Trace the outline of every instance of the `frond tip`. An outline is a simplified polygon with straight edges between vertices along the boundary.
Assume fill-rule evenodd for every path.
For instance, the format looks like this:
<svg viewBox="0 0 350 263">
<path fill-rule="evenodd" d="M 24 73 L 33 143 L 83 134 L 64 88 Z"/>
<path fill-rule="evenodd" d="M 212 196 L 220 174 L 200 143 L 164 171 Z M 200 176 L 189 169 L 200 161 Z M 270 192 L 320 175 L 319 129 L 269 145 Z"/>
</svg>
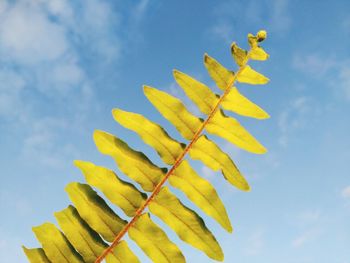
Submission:
<svg viewBox="0 0 350 263">
<path fill-rule="evenodd" d="M 188 159 L 198 160 L 213 171 L 220 171 L 225 179 L 231 184 L 242 191 L 250 191 L 249 184 L 230 156 L 211 139 L 210 135 L 219 136 L 237 147 L 256 154 L 266 153 L 266 148 L 233 117 L 227 115 L 226 111 L 260 120 L 269 118 L 269 114 L 238 91 L 236 83 L 242 83 L 256 85 L 268 84 L 269 79 L 253 69 L 247 64 L 251 60 L 265 61 L 269 56 L 260 45 L 267 37 L 266 31 L 262 30 L 255 35 L 248 34 L 249 51 L 240 47 L 234 42 L 231 46 L 231 54 L 237 66 L 235 71 L 228 69 L 207 54 L 204 55 L 204 63 L 209 75 L 222 93 L 217 95 L 209 86 L 178 70 L 173 71 L 174 80 L 205 117 L 200 118 L 191 112 L 180 99 L 164 91 L 145 85 L 143 89 L 145 96 L 164 118 L 172 124 L 183 138 L 178 141 L 171 137 L 163 127 L 140 114 L 113 108 L 112 113 L 115 121 L 123 127 L 138 134 L 141 140 L 157 153 L 165 167 L 159 167 L 142 152 L 132 148 L 123 140 L 107 132 L 96 130 L 93 134 L 93 139 L 99 152 L 113 158 L 121 173 L 131 181 L 138 183 L 142 190 L 130 182 L 122 180 L 118 174 L 112 170 L 86 161 L 77 160 L 73 163 L 80 169 L 87 184 L 75 182 L 68 184 L 65 189 L 74 205 L 70 205 L 61 211 L 54 213 L 61 231 L 54 224 L 48 223 L 32 228 L 42 247 L 30 249 L 23 247 L 24 252 L 30 262 L 48 263 L 53 262 L 77 262 L 98 263 L 104 260 L 108 263 L 121 262 L 139 263 L 140 261 L 123 239 L 127 234 L 154 263 L 182 263 L 187 261 L 179 248 L 153 220 L 154 215 L 170 227 L 180 239 L 203 252 L 212 259 L 219 261 L 224 260 L 224 254 L 213 233 L 209 230 L 201 216 L 191 208 L 184 205 L 166 184 L 183 192 L 190 201 L 229 232 L 233 230 L 229 217 L 218 193 L 210 182 L 198 174 Z M 104 198 L 123 212 L 121 217 L 111 208 Z M 94 189 L 100 191 L 105 197 L 100 196 Z"/>
<path fill-rule="evenodd" d="M 260 42 L 264 41 L 265 40 L 267 36 L 267 32 L 264 30 L 260 30 L 257 34 L 257 41 Z"/>
</svg>

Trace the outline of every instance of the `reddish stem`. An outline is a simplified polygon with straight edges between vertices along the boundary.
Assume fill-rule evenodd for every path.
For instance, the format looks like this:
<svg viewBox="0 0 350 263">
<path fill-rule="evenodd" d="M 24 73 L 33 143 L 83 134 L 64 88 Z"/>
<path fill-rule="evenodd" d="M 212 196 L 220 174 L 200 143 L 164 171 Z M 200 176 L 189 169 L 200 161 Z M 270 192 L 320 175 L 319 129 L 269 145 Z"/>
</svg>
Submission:
<svg viewBox="0 0 350 263">
<path fill-rule="evenodd" d="M 190 142 L 185 148 L 181 155 L 177 158 L 175 162 L 171 168 L 162 179 L 156 186 L 153 191 L 151 195 L 147 198 L 145 202 L 136 212 L 133 218 L 124 227 L 118 234 L 108 248 L 106 248 L 102 254 L 96 259 L 95 263 L 101 263 L 108 254 L 112 252 L 113 249 L 124 236 L 137 220 L 148 206 L 149 204 L 155 197 L 159 192 L 164 184 L 177 167 L 181 164 L 185 156 L 189 151 L 194 143 L 197 141 L 207 124 L 215 114 L 219 108 L 221 103 L 229 92 L 231 88 L 234 84 L 238 76 L 244 68 L 247 63 L 249 59 L 250 54 L 249 51 L 246 57 L 241 66 L 228 85 L 224 92 L 219 99 L 217 103 L 201 126 L 194 135 Z"/>
</svg>

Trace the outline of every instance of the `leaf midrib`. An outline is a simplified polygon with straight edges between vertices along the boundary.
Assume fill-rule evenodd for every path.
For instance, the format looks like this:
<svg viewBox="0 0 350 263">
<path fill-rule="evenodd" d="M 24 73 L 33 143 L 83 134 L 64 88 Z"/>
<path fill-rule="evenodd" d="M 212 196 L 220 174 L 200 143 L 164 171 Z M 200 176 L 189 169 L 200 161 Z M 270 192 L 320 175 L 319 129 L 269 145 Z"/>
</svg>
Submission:
<svg viewBox="0 0 350 263">
<path fill-rule="evenodd" d="M 224 92 L 221 96 L 213 109 L 206 119 L 194 135 L 188 145 L 185 147 L 183 152 L 178 158 L 171 168 L 158 184 L 155 188 L 152 193 L 145 202 L 138 210 L 133 218 L 124 227 L 119 233 L 114 240 L 106 250 L 101 254 L 99 258 L 96 259 L 95 263 L 100 263 L 113 249 L 123 237 L 127 232 L 130 227 L 135 223 L 142 213 L 148 206 L 149 204 L 159 192 L 164 183 L 165 183 L 171 174 L 173 173 L 177 166 L 179 166 L 183 159 L 189 151 L 193 144 L 199 139 L 200 135 L 212 117 L 217 111 L 219 109 L 222 102 L 229 92 L 234 84 L 237 78 L 245 67 L 250 57 L 250 51 L 249 51 L 244 61 L 242 66 L 240 66 L 237 72 L 233 77 L 231 81 L 227 86 Z"/>
</svg>

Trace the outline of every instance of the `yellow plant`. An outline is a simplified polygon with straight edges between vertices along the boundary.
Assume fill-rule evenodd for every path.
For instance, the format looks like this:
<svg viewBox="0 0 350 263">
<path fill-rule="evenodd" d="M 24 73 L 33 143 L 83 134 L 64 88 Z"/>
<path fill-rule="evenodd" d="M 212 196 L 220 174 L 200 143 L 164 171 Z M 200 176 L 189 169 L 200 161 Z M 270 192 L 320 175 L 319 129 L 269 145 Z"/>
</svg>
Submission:
<svg viewBox="0 0 350 263">
<path fill-rule="evenodd" d="M 156 151 L 168 168 L 161 168 L 157 166 L 141 152 L 134 150 L 119 138 L 107 132 L 96 130 L 93 136 L 95 144 L 101 153 L 111 156 L 124 174 L 141 186 L 143 192 L 133 185 L 120 179 L 113 171 L 86 161 L 73 162 L 82 172 L 87 184 L 74 182 L 67 185 L 65 189 L 73 204 L 55 214 L 60 230 L 51 222 L 32 228 L 42 247 L 33 249 L 23 248 L 30 262 L 89 262 L 114 262 L 131 263 L 139 261 L 122 238 L 127 234 L 138 245 L 153 262 L 185 262 L 185 258 L 179 248 L 168 238 L 166 234 L 152 219 L 153 214 L 166 224 L 184 241 L 203 252 L 214 260 L 223 261 L 224 257 L 221 247 L 200 216 L 182 203 L 165 184 L 168 180 L 171 186 L 180 190 L 205 213 L 214 219 L 228 232 L 232 232 L 232 227 L 224 206 L 213 186 L 206 180 L 198 175 L 185 158 L 188 154 L 192 159 L 200 161 L 214 171 L 221 171 L 227 181 L 243 191 L 250 191 L 249 185 L 229 156 L 203 132 L 221 137 L 238 147 L 256 154 L 264 154 L 266 150 L 235 118 L 227 116 L 223 110 L 231 111 L 237 114 L 258 119 L 265 119 L 270 116 L 262 109 L 241 94 L 235 86 L 236 82 L 251 84 L 266 84 L 269 79 L 251 68 L 247 63 L 251 60 L 266 60 L 269 56 L 259 45 L 266 37 L 266 31 L 259 31 L 256 35 L 248 34 L 249 52 L 232 43 L 231 52 L 238 67 L 236 72 L 227 69 L 213 58 L 205 53 L 204 62 L 210 76 L 222 91 L 222 95 L 217 95 L 207 86 L 188 75 L 177 70 L 173 72 L 176 81 L 186 94 L 206 117 L 204 121 L 187 110 L 181 100 L 165 92 L 149 86 L 143 86 L 144 94 L 154 106 L 178 131 L 188 143 L 184 144 L 170 137 L 166 130 L 156 123 L 139 114 L 117 109 L 113 109 L 113 117 L 122 126 L 138 134 L 142 140 Z M 129 220 L 125 220 L 114 212 L 92 187 L 101 191 L 109 201 L 120 208 Z"/>
</svg>

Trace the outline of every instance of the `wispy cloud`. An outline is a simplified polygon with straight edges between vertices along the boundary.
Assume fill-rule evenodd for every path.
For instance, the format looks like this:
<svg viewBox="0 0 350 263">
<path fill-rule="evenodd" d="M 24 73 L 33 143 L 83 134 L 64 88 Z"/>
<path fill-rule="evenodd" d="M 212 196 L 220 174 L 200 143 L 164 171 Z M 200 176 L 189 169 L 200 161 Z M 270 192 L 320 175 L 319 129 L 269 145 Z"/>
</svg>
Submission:
<svg viewBox="0 0 350 263">
<path fill-rule="evenodd" d="M 232 42 L 232 37 L 234 34 L 234 29 L 232 25 L 228 22 L 224 21 L 220 21 L 220 22 L 214 25 L 211 29 L 212 34 L 213 34 L 221 39 L 226 43 L 230 44 L 231 40 Z"/>
<path fill-rule="evenodd" d="M 2 19 L 0 32 L 1 40 L 1 47 L 7 56 L 4 57 L 22 64 L 34 64 L 45 61 L 56 59 L 66 52 L 68 47 L 63 27 L 56 23 L 51 22 L 40 8 L 40 6 L 31 3 L 27 1 L 23 1 L 16 4 L 8 5 L 6 9 L 1 15 Z"/>
<path fill-rule="evenodd" d="M 235 30 L 239 29 L 242 24 L 255 27 L 262 26 L 266 27 L 271 32 L 284 33 L 288 31 L 292 23 L 292 18 L 289 12 L 289 0 L 257 1 L 252 0 L 241 2 L 227 0 L 220 3 L 214 11 L 217 20 L 211 28 L 209 32 L 219 37 L 226 42 L 232 41 L 232 36 Z"/>
<path fill-rule="evenodd" d="M 140 24 L 138 23 L 141 23 L 146 13 L 146 12 L 149 7 L 150 1 L 148 0 L 140 0 L 133 10 L 131 14 L 131 18 L 133 22 L 132 23 L 136 26 Z"/>
<path fill-rule="evenodd" d="M 331 88 L 335 96 L 340 99 L 350 101 L 350 73 L 349 58 L 339 58 L 334 55 L 325 55 L 317 53 L 313 53 L 311 54 L 296 54 L 293 56 L 292 65 L 293 67 L 304 74 L 316 79 L 323 80 L 325 86 Z"/>
<path fill-rule="evenodd" d="M 38 166 L 48 167 L 57 169 L 61 169 L 70 165 L 72 159 L 77 156 L 78 150 L 72 145 L 68 143 L 61 143 L 65 140 L 63 137 L 74 129 L 67 120 L 63 119 L 53 118 L 48 117 L 38 120 L 29 127 L 29 131 L 23 142 L 23 146 L 19 157 L 23 162 L 28 163 L 35 157 L 36 161 L 35 165 Z"/>
<path fill-rule="evenodd" d="M 5 69 L 0 71 L 0 117 L 8 119 L 19 116 L 20 111 L 22 103 L 22 94 L 25 87 L 25 83 L 22 77 L 17 73 L 10 70 Z"/>
<path fill-rule="evenodd" d="M 321 213 L 318 209 L 310 210 L 312 209 L 301 212 L 297 217 L 297 218 L 296 222 L 301 226 L 308 226 L 313 224 L 318 221 L 321 217 Z"/>
<path fill-rule="evenodd" d="M 81 86 L 86 86 L 90 79 L 86 75 L 87 68 L 83 67 L 84 54 L 82 50 L 91 51 L 91 56 L 98 55 L 103 63 L 118 56 L 118 43 L 112 33 L 109 37 L 110 29 L 109 23 L 113 23 L 108 6 L 103 2 L 91 0 L 85 2 L 81 9 L 75 9 L 72 3 L 65 1 L 58 2 L 54 1 L 23 1 L 7 4 L 1 14 L 0 35 L 1 43 L 0 47 L 1 57 L 1 62 L 24 76 L 26 83 L 49 96 L 66 95 L 72 92 L 79 93 Z"/>
<path fill-rule="evenodd" d="M 103 73 L 103 67 L 116 62 L 120 55 L 120 49 L 121 41 L 115 31 L 119 25 L 119 16 L 106 1 L 89 0 L 82 2 L 78 1 L 74 2 L 64 0 L 36 1 L 1 1 L 0 12 L 0 124 L 5 121 L 12 125 L 17 134 L 16 140 L 21 141 L 22 148 L 18 157 L 22 160 L 34 159 L 42 165 L 60 167 L 65 157 L 71 157 L 75 152 L 72 146 L 65 142 L 63 135 L 72 131 L 72 127 L 83 124 L 82 119 L 99 106 L 94 87 L 98 75 Z M 92 70 L 99 70 L 98 74 L 90 74 Z M 82 126 L 76 128 L 80 130 Z"/>
<path fill-rule="evenodd" d="M 7 190 L 3 190 L 0 194 L 1 208 L 5 210 L 11 210 L 15 212 L 16 216 L 20 217 L 27 216 L 33 212 L 33 209 L 28 199 L 19 193 L 15 193 L 11 191 Z"/>
<path fill-rule="evenodd" d="M 310 209 L 302 212 L 296 216 L 295 223 L 300 230 L 300 234 L 295 237 L 292 241 L 292 246 L 296 248 L 299 248 L 305 245 L 310 242 L 312 242 L 318 237 L 322 234 L 322 226 L 321 228 L 322 220 L 322 213 L 317 209 Z"/>
<path fill-rule="evenodd" d="M 270 1 L 271 7 L 271 16 L 269 20 L 269 25 L 273 31 L 280 32 L 284 32 L 288 30 L 291 25 L 292 21 L 291 15 L 289 12 L 289 6 L 290 4 L 288 0 L 272 0 L 274 1 Z"/>
<path fill-rule="evenodd" d="M 325 57 L 321 56 L 318 54 L 294 54 L 292 63 L 294 68 L 307 74 L 311 74 L 311 76 L 316 77 L 324 76 L 327 73 L 337 65 L 337 61 L 334 58 L 330 57 Z"/>
<path fill-rule="evenodd" d="M 292 243 L 293 247 L 298 248 L 303 246 L 309 242 L 313 241 L 314 240 L 319 236 L 320 232 L 318 229 L 317 229 L 311 228 L 313 229 L 307 230 L 303 232 L 292 241 Z"/>
<path fill-rule="evenodd" d="M 0 237 L 1 235 L 0 242 L 0 250 L 2 254 L 1 260 L 4 262 L 25 262 L 26 260 L 23 252 L 19 249 L 21 244 L 21 241 L 19 237 L 17 237 L 11 236 L 7 234 L 0 227 Z"/>
<path fill-rule="evenodd" d="M 134 5 L 130 10 L 131 10 L 127 20 L 125 22 L 127 29 L 127 34 L 124 35 L 125 40 L 128 42 L 127 44 L 129 47 L 139 45 L 144 41 L 143 34 L 140 33 L 142 30 L 143 23 L 145 18 L 148 11 L 151 7 L 153 2 L 155 1 L 145 0 L 138 0 Z"/>
<path fill-rule="evenodd" d="M 34 163 L 46 166 L 60 167 L 62 163 L 77 152 L 64 135 L 78 136 L 87 124 L 86 117 L 100 109 L 97 84 L 107 85 L 109 74 L 108 70 L 118 64 L 122 51 L 122 47 L 127 47 L 127 41 L 123 37 L 123 33 L 128 33 L 129 29 L 137 34 L 138 27 L 146 13 L 149 5 L 149 0 L 142 0 L 133 5 L 129 12 L 130 21 L 121 26 L 122 13 L 111 2 L 103 0 L 70 1 L 66 0 L 10 1 L 0 1 L 0 125 L 14 132 L 21 149 L 16 149 L 19 154 L 15 157 L 30 164 L 29 159 L 35 159 Z"/>
<path fill-rule="evenodd" d="M 135 35 L 141 22 L 147 11 L 148 1 L 143 0 L 137 4 L 133 3 L 131 10 L 135 10 L 134 24 L 128 23 L 121 24 L 123 7 L 117 8 L 113 1 L 102 0 L 39 0 L 35 1 L 27 0 L 20 1 L 2 0 L 0 4 L 0 125 L 1 129 L 3 154 L 7 154 L 9 148 L 11 162 L 22 164 L 17 167 L 4 166 L 5 172 L 0 174 L 1 179 L 7 181 L 0 189 L 0 199 L 2 207 L 8 211 L 8 218 L 20 218 L 33 213 L 33 205 L 30 200 L 25 198 L 14 191 L 7 191 L 4 187 L 21 183 L 21 176 L 27 180 L 34 172 L 37 179 L 66 171 L 71 165 L 71 161 L 83 152 L 74 144 L 82 133 L 91 132 L 91 129 L 86 129 L 89 125 L 86 119 L 98 111 L 100 104 L 98 96 L 100 84 L 107 85 L 111 81 L 110 71 L 116 69 L 129 40 L 122 34 L 128 34 L 129 27 L 133 27 Z M 20 248 L 20 244 L 25 241 L 22 235 L 21 240 L 14 240 L 15 230 L 10 227 L 9 233 L 5 233 L 1 228 L 0 252 L 4 262 L 25 262 L 24 255 Z M 12 226 L 5 218 L 4 227 Z M 29 185 L 28 188 L 37 186 Z"/>
<path fill-rule="evenodd" d="M 1 15 L 0 34 L 1 43 L 0 47 L 1 57 L 1 63 L 7 70 L 1 70 L 2 78 L 7 81 L 1 83 L 2 89 L 9 93 L 13 86 L 19 83 L 18 79 L 22 79 L 22 85 L 40 92 L 52 98 L 60 94 L 70 94 L 70 89 L 74 87 L 79 89 L 80 84 L 83 82 L 83 70 L 78 64 L 78 56 L 70 44 L 66 34 L 68 29 L 61 25 L 50 20 L 49 15 L 44 9 L 42 4 L 35 2 L 23 1 L 12 4 L 8 4 Z M 8 100 L 17 100 L 20 96 L 21 91 L 12 94 L 12 98 Z M 25 104 L 24 100 L 20 101 Z M 13 76 L 17 76 L 16 80 Z"/>
<path fill-rule="evenodd" d="M 249 244 L 246 249 L 246 254 L 251 255 L 257 255 L 261 253 L 263 249 L 265 244 L 264 231 L 260 229 L 260 230 L 255 231 L 248 239 L 248 244 Z"/>
<path fill-rule="evenodd" d="M 350 199 L 350 185 L 348 186 L 343 189 L 342 188 L 341 195 L 344 199 Z"/>
<path fill-rule="evenodd" d="M 309 124 L 309 120 L 313 118 L 317 113 L 317 108 L 314 104 L 313 100 L 305 96 L 301 96 L 291 100 L 287 106 L 284 111 L 282 111 L 278 117 L 278 126 L 280 130 L 280 136 L 278 140 L 280 145 L 287 146 L 289 138 L 292 134 Z"/>
<path fill-rule="evenodd" d="M 341 93 L 345 96 L 346 100 L 350 102 L 350 68 L 349 64 L 346 65 L 341 67 L 341 68 L 339 71 L 338 77 L 338 81 L 337 86 L 338 84 L 341 89 Z"/>
</svg>

